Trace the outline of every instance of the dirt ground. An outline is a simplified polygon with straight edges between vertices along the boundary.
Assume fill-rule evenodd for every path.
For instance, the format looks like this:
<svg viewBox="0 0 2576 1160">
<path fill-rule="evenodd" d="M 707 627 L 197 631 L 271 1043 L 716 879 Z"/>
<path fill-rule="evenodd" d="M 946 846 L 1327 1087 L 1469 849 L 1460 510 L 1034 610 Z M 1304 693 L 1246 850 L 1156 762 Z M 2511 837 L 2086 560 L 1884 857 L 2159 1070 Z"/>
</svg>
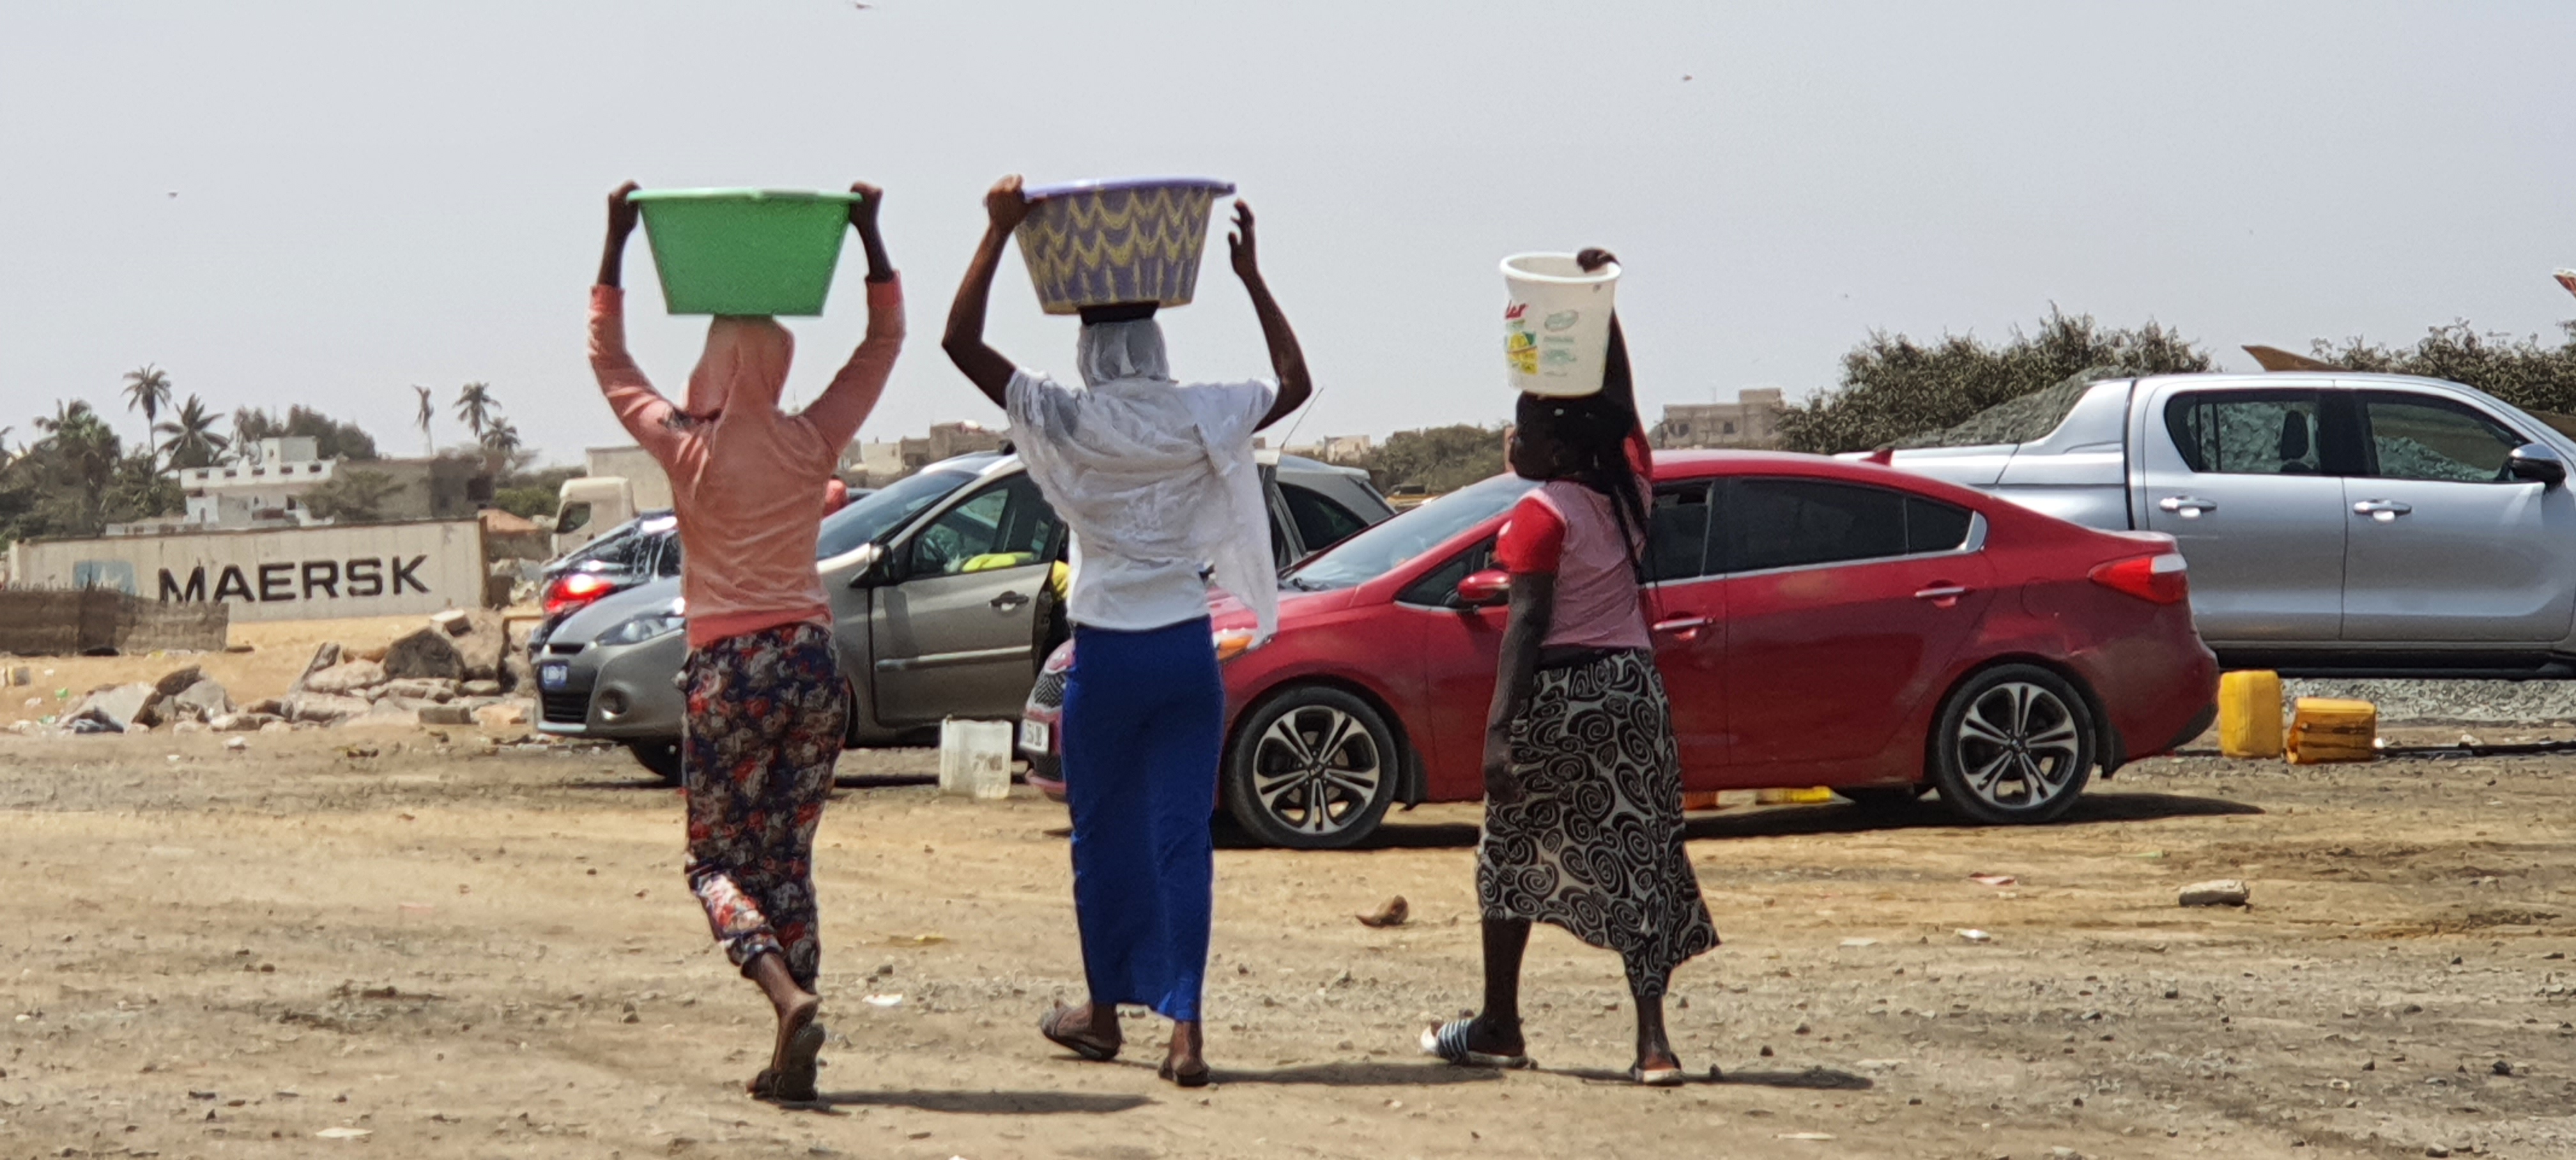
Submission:
<svg viewBox="0 0 2576 1160">
<path fill-rule="evenodd" d="M 1624 1085 L 1630 1030 L 1616 958 L 1543 929 L 1529 955 L 1533 1073 L 1454 1070 L 1417 1055 L 1418 1028 L 1476 998 L 1471 805 L 1400 814 L 1378 848 L 1333 854 L 1222 847 L 1209 1016 L 1215 1087 L 1185 1094 L 1153 1078 L 1155 1023 L 1131 1017 L 1132 1056 L 1109 1066 L 1072 1061 L 1031 1029 L 1045 1005 L 1081 993 L 1061 809 L 1031 796 L 980 804 L 887 779 L 932 768 L 923 751 L 853 753 L 822 830 L 828 1106 L 773 1109 L 738 1094 L 766 1051 L 764 1010 L 713 950 L 679 873 L 678 800 L 614 751 L 563 751 L 371 734 L 377 756 L 347 756 L 348 735 L 253 736 L 245 754 L 210 736 L 0 739 L 0 948 L 0 1156 L 750 1156 L 1029 1157 L 1790 1156 L 2371 1156 L 2576 1154 L 2576 937 L 2573 757 L 2398 762 L 2304 769 L 2185 756 L 2125 770 L 2059 826 L 1964 828 L 1937 810 L 1874 821 L 1841 804 L 1733 809 L 1695 817 L 1691 852 L 1727 944 L 1677 976 L 1672 1026 L 1687 1065 L 1724 1076 L 1658 1092 Z M 2177 887 L 2214 876 L 2252 881 L 2250 909 L 2179 909 Z M 1378 931 L 1353 920 L 1400 893 L 1413 922 Z"/>
</svg>

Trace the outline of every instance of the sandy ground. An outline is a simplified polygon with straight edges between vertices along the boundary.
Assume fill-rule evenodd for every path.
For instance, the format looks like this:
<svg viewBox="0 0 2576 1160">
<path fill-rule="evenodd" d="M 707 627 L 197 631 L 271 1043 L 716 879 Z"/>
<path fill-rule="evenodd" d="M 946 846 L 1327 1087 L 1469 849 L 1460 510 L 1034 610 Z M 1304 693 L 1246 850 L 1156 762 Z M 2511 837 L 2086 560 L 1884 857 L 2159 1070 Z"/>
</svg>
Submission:
<svg viewBox="0 0 2576 1160">
<path fill-rule="evenodd" d="M 1029 796 L 978 804 L 884 778 L 932 768 L 924 751 L 853 753 L 821 834 L 829 1106 L 783 1111 L 737 1094 L 766 1051 L 764 1010 L 713 950 L 679 875 L 678 801 L 615 752 L 442 746 L 421 735 L 368 736 L 377 757 L 345 755 L 346 734 L 257 736 L 242 754 L 212 736 L 0 739 L 0 840 L 13 886 L 0 903 L 0 1156 L 890 1156 L 894 1157 L 1727 1156 L 2364 1156 L 2576 1154 L 2576 985 L 2570 757 L 2304 768 L 2193 757 L 2133 767 L 2055 827 L 1977 830 L 1937 812 L 1874 822 L 1841 805 L 1726 810 L 1694 820 L 1691 850 L 1727 944 L 1679 974 L 1671 1022 L 1687 1064 L 1725 1077 L 1661 1092 L 1623 1085 L 1630 1031 L 1616 958 L 1542 929 L 1529 959 L 1532 1074 L 1452 1070 L 1416 1055 L 1418 1026 L 1474 1001 L 1473 806 L 1428 807 L 1400 817 L 1378 849 L 1315 854 L 1223 847 L 1209 1037 L 1218 1084 L 1186 1094 L 1152 1077 L 1154 1021 L 1130 1018 L 1131 1058 L 1084 1065 L 1036 1038 L 1037 1013 L 1080 990 L 1061 809 Z M 2178 909 L 2179 885 L 2225 875 L 2255 883 L 2250 910 Z M 1352 917 L 1399 893 L 1413 904 L 1410 926 L 1367 930 Z"/>
<path fill-rule="evenodd" d="M 196 664 L 204 675 L 222 683 L 237 704 L 283 695 L 323 641 L 339 641 L 350 647 L 378 647 L 427 623 L 422 615 L 233 624 L 229 631 L 230 652 L 157 652 L 115 657 L 0 657 L 0 669 L 28 668 L 32 685 L 0 688 L 0 725 L 67 712 L 88 691 L 102 685 L 155 681 L 175 669 Z"/>
</svg>

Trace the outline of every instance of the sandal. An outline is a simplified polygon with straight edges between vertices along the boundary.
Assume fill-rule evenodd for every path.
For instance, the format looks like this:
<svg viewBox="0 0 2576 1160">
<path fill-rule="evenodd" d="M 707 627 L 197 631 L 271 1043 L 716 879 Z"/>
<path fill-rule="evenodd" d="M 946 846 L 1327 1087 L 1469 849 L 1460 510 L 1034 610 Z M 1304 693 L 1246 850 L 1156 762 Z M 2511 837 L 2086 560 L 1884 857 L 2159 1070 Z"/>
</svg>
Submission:
<svg viewBox="0 0 2576 1160">
<path fill-rule="evenodd" d="M 1654 1087 L 1678 1087 L 1686 1082 L 1686 1073 L 1678 1063 L 1668 1067 L 1647 1068 L 1640 1065 L 1632 1065 L 1627 1074 L 1631 1081 L 1641 1086 Z"/>
<path fill-rule="evenodd" d="M 1041 1017 L 1039 1029 L 1045 1038 L 1088 1061 L 1105 1062 L 1115 1059 L 1123 1044 L 1116 1042 L 1106 1042 L 1081 1034 L 1067 1032 L 1063 1028 L 1064 1021 L 1075 1009 L 1059 1004 Z"/>
<path fill-rule="evenodd" d="M 827 1037 L 826 1029 L 819 1023 L 809 1022 L 796 1031 L 772 1067 L 762 1069 L 751 1082 L 748 1089 L 755 1098 L 787 1103 L 809 1103 L 819 1099 L 816 1083 L 818 1071 L 817 1056 Z"/>
<path fill-rule="evenodd" d="M 1467 1046 L 1473 1018 L 1455 1020 L 1423 1031 L 1421 1045 L 1424 1052 L 1455 1065 L 1508 1069 L 1525 1069 L 1535 1066 L 1529 1055 L 1496 1055 L 1472 1050 Z"/>
</svg>

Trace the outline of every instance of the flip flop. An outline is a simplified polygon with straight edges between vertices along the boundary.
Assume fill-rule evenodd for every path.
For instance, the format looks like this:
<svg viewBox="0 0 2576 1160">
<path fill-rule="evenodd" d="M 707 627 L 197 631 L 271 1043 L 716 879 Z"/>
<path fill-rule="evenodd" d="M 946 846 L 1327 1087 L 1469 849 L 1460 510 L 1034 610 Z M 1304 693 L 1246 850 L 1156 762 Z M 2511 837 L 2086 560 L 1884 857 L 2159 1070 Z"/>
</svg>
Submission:
<svg viewBox="0 0 2576 1160">
<path fill-rule="evenodd" d="M 1122 1044 L 1105 1042 L 1063 1031 L 1063 1021 L 1074 1009 L 1059 1004 L 1041 1017 L 1039 1030 L 1045 1038 L 1086 1060 L 1094 1062 L 1105 1062 L 1115 1059 L 1121 1049 Z"/>
<path fill-rule="evenodd" d="M 1635 1065 L 1630 1068 L 1628 1074 L 1631 1081 L 1641 1086 L 1656 1087 L 1676 1087 L 1686 1083 L 1686 1074 L 1683 1068 L 1677 1064 L 1669 1067 L 1647 1068 Z"/>
<path fill-rule="evenodd" d="M 1158 1077 L 1183 1088 L 1197 1088 L 1207 1086 L 1211 1080 L 1211 1071 L 1202 1060 L 1195 1069 L 1184 1071 L 1176 1068 L 1170 1059 L 1166 1058 L 1158 1069 Z"/>
<path fill-rule="evenodd" d="M 1473 1019 L 1459 1019 L 1425 1030 L 1421 1038 L 1421 1047 L 1425 1053 L 1455 1065 L 1507 1069 L 1525 1069 L 1535 1066 L 1529 1055 L 1498 1055 L 1470 1050 L 1467 1039 Z"/>
<path fill-rule="evenodd" d="M 771 1067 L 762 1069 L 749 1086 L 754 1098 L 789 1103 L 808 1103 L 819 1099 L 816 1083 L 818 1072 L 817 1056 L 827 1037 L 826 1029 L 818 1022 L 809 1022 L 792 1034 L 782 1054 Z"/>
</svg>

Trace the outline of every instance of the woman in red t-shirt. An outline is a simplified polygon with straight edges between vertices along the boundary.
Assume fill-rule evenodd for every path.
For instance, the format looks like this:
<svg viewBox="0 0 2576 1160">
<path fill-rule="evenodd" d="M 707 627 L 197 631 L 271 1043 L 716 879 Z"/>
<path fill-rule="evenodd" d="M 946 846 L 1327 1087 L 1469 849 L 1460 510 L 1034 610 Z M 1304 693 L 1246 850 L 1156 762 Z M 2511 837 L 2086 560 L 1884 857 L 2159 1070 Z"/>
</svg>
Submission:
<svg viewBox="0 0 2576 1160">
<path fill-rule="evenodd" d="M 1678 756 L 1641 602 L 1642 564 L 1651 498 L 1647 444 L 1638 419 L 1623 334 L 1613 318 L 1603 392 L 1573 399 L 1522 395 L 1507 456 L 1515 473 L 1542 482 L 1514 510 L 1496 545 L 1497 560 L 1513 575 L 1484 757 L 1488 809 L 1477 857 L 1487 993 L 1481 1014 L 1425 1031 L 1424 1049 L 1455 1063 L 1507 1067 L 1528 1066 L 1518 1007 L 1520 965 L 1533 920 L 1559 925 L 1585 942 L 1621 953 L 1637 1010 L 1637 1054 L 1630 1078 L 1657 1086 L 1681 1083 L 1684 1076 L 1663 1024 L 1662 1001 L 1673 968 L 1719 942 L 1684 849 Z M 1615 259 L 1594 248 L 1578 256 L 1587 270 Z"/>
</svg>

